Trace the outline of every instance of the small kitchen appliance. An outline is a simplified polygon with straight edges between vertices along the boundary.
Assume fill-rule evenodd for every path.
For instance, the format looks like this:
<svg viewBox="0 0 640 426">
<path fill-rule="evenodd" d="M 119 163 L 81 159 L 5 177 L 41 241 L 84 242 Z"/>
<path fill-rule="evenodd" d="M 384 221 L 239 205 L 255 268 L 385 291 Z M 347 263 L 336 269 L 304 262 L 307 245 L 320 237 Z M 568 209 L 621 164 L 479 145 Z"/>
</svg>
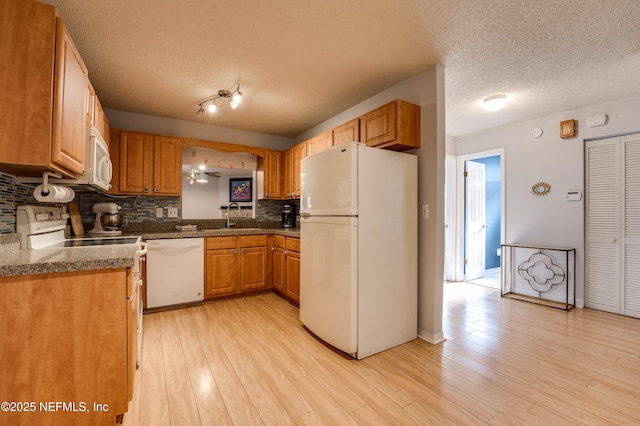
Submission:
<svg viewBox="0 0 640 426">
<path fill-rule="evenodd" d="M 119 235 L 122 233 L 119 229 L 122 223 L 122 217 L 119 212 L 121 208 L 120 206 L 114 203 L 97 203 L 93 205 L 92 210 L 96 215 L 94 227 L 88 232 L 91 234 L 100 234 Z"/>
<path fill-rule="evenodd" d="M 290 228 L 295 227 L 295 210 L 293 206 L 289 204 L 284 204 L 281 211 L 282 213 L 282 228 Z"/>
</svg>

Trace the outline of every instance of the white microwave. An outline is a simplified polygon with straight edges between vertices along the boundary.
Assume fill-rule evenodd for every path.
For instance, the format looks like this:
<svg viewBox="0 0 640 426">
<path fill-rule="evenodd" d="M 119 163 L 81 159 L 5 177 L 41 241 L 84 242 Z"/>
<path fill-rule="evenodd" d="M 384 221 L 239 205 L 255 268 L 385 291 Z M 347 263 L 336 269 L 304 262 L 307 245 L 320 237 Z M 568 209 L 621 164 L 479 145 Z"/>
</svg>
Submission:
<svg viewBox="0 0 640 426">
<path fill-rule="evenodd" d="M 65 179 L 49 179 L 53 183 L 61 183 L 77 185 L 89 185 L 104 191 L 108 191 L 111 187 L 110 183 L 112 178 L 112 163 L 110 159 L 108 147 L 97 127 L 91 126 L 89 130 L 89 137 L 85 152 L 85 171 L 77 180 Z"/>
</svg>

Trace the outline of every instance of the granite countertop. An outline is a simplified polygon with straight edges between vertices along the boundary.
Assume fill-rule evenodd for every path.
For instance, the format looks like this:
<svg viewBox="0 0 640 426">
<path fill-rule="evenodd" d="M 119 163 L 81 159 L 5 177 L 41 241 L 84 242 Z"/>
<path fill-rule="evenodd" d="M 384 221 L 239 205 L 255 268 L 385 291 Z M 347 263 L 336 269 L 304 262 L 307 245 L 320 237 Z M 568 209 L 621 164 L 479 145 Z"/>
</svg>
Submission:
<svg viewBox="0 0 640 426">
<path fill-rule="evenodd" d="M 33 250 L 20 250 L 19 234 L 2 234 L 0 238 L 0 276 L 28 275 L 86 270 L 134 267 L 136 247 L 115 245 L 43 249 Z M 221 229 L 208 229 L 184 232 L 180 231 L 160 231 L 126 232 L 122 234 L 140 236 L 145 240 L 173 238 L 188 238 L 218 236 L 274 234 L 295 237 L 300 237 L 299 228 L 288 229 L 278 228 L 223 228 Z M 84 235 L 79 238 L 86 238 L 90 235 Z"/>
<path fill-rule="evenodd" d="M 257 235 L 270 234 L 281 235 L 300 238 L 300 228 L 219 228 L 217 229 L 206 229 L 194 231 L 161 231 L 143 232 L 136 234 L 141 236 L 143 240 L 162 239 L 185 238 L 210 237 L 217 236 L 250 235 Z"/>
</svg>

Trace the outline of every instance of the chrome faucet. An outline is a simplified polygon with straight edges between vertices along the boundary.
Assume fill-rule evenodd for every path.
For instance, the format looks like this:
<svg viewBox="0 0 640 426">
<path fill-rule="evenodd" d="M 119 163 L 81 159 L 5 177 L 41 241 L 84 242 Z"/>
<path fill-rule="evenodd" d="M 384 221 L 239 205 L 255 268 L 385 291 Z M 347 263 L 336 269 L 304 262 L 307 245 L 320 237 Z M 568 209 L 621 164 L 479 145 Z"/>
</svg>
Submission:
<svg viewBox="0 0 640 426">
<path fill-rule="evenodd" d="M 234 205 L 238 208 L 239 216 L 241 212 L 241 208 L 239 204 L 235 202 L 231 202 L 233 203 L 229 203 L 227 207 L 227 228 L 231 227 L 236 225 L 235 221 L 231 222 L 230 219 L 230 209 L 232 205 Z"/>
</svg>

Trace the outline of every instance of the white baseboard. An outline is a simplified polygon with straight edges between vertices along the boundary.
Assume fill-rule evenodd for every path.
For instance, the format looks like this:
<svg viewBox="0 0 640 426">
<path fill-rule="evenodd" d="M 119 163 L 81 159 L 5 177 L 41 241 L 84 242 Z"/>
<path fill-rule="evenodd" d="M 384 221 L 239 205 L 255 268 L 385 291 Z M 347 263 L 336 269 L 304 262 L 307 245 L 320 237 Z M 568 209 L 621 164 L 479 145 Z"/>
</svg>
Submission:
<svg viewBox="0 0 640 426">
<path fill-rule="evenodd" d="M 429 333 L 423 330 L 419 329 L 418 330 L 418 338 L 419 338 L 428 342 L 435 345 L 443 342 L 446 340 L 442 332 L 436 333 L 438 334 Z"/>
</svg>

